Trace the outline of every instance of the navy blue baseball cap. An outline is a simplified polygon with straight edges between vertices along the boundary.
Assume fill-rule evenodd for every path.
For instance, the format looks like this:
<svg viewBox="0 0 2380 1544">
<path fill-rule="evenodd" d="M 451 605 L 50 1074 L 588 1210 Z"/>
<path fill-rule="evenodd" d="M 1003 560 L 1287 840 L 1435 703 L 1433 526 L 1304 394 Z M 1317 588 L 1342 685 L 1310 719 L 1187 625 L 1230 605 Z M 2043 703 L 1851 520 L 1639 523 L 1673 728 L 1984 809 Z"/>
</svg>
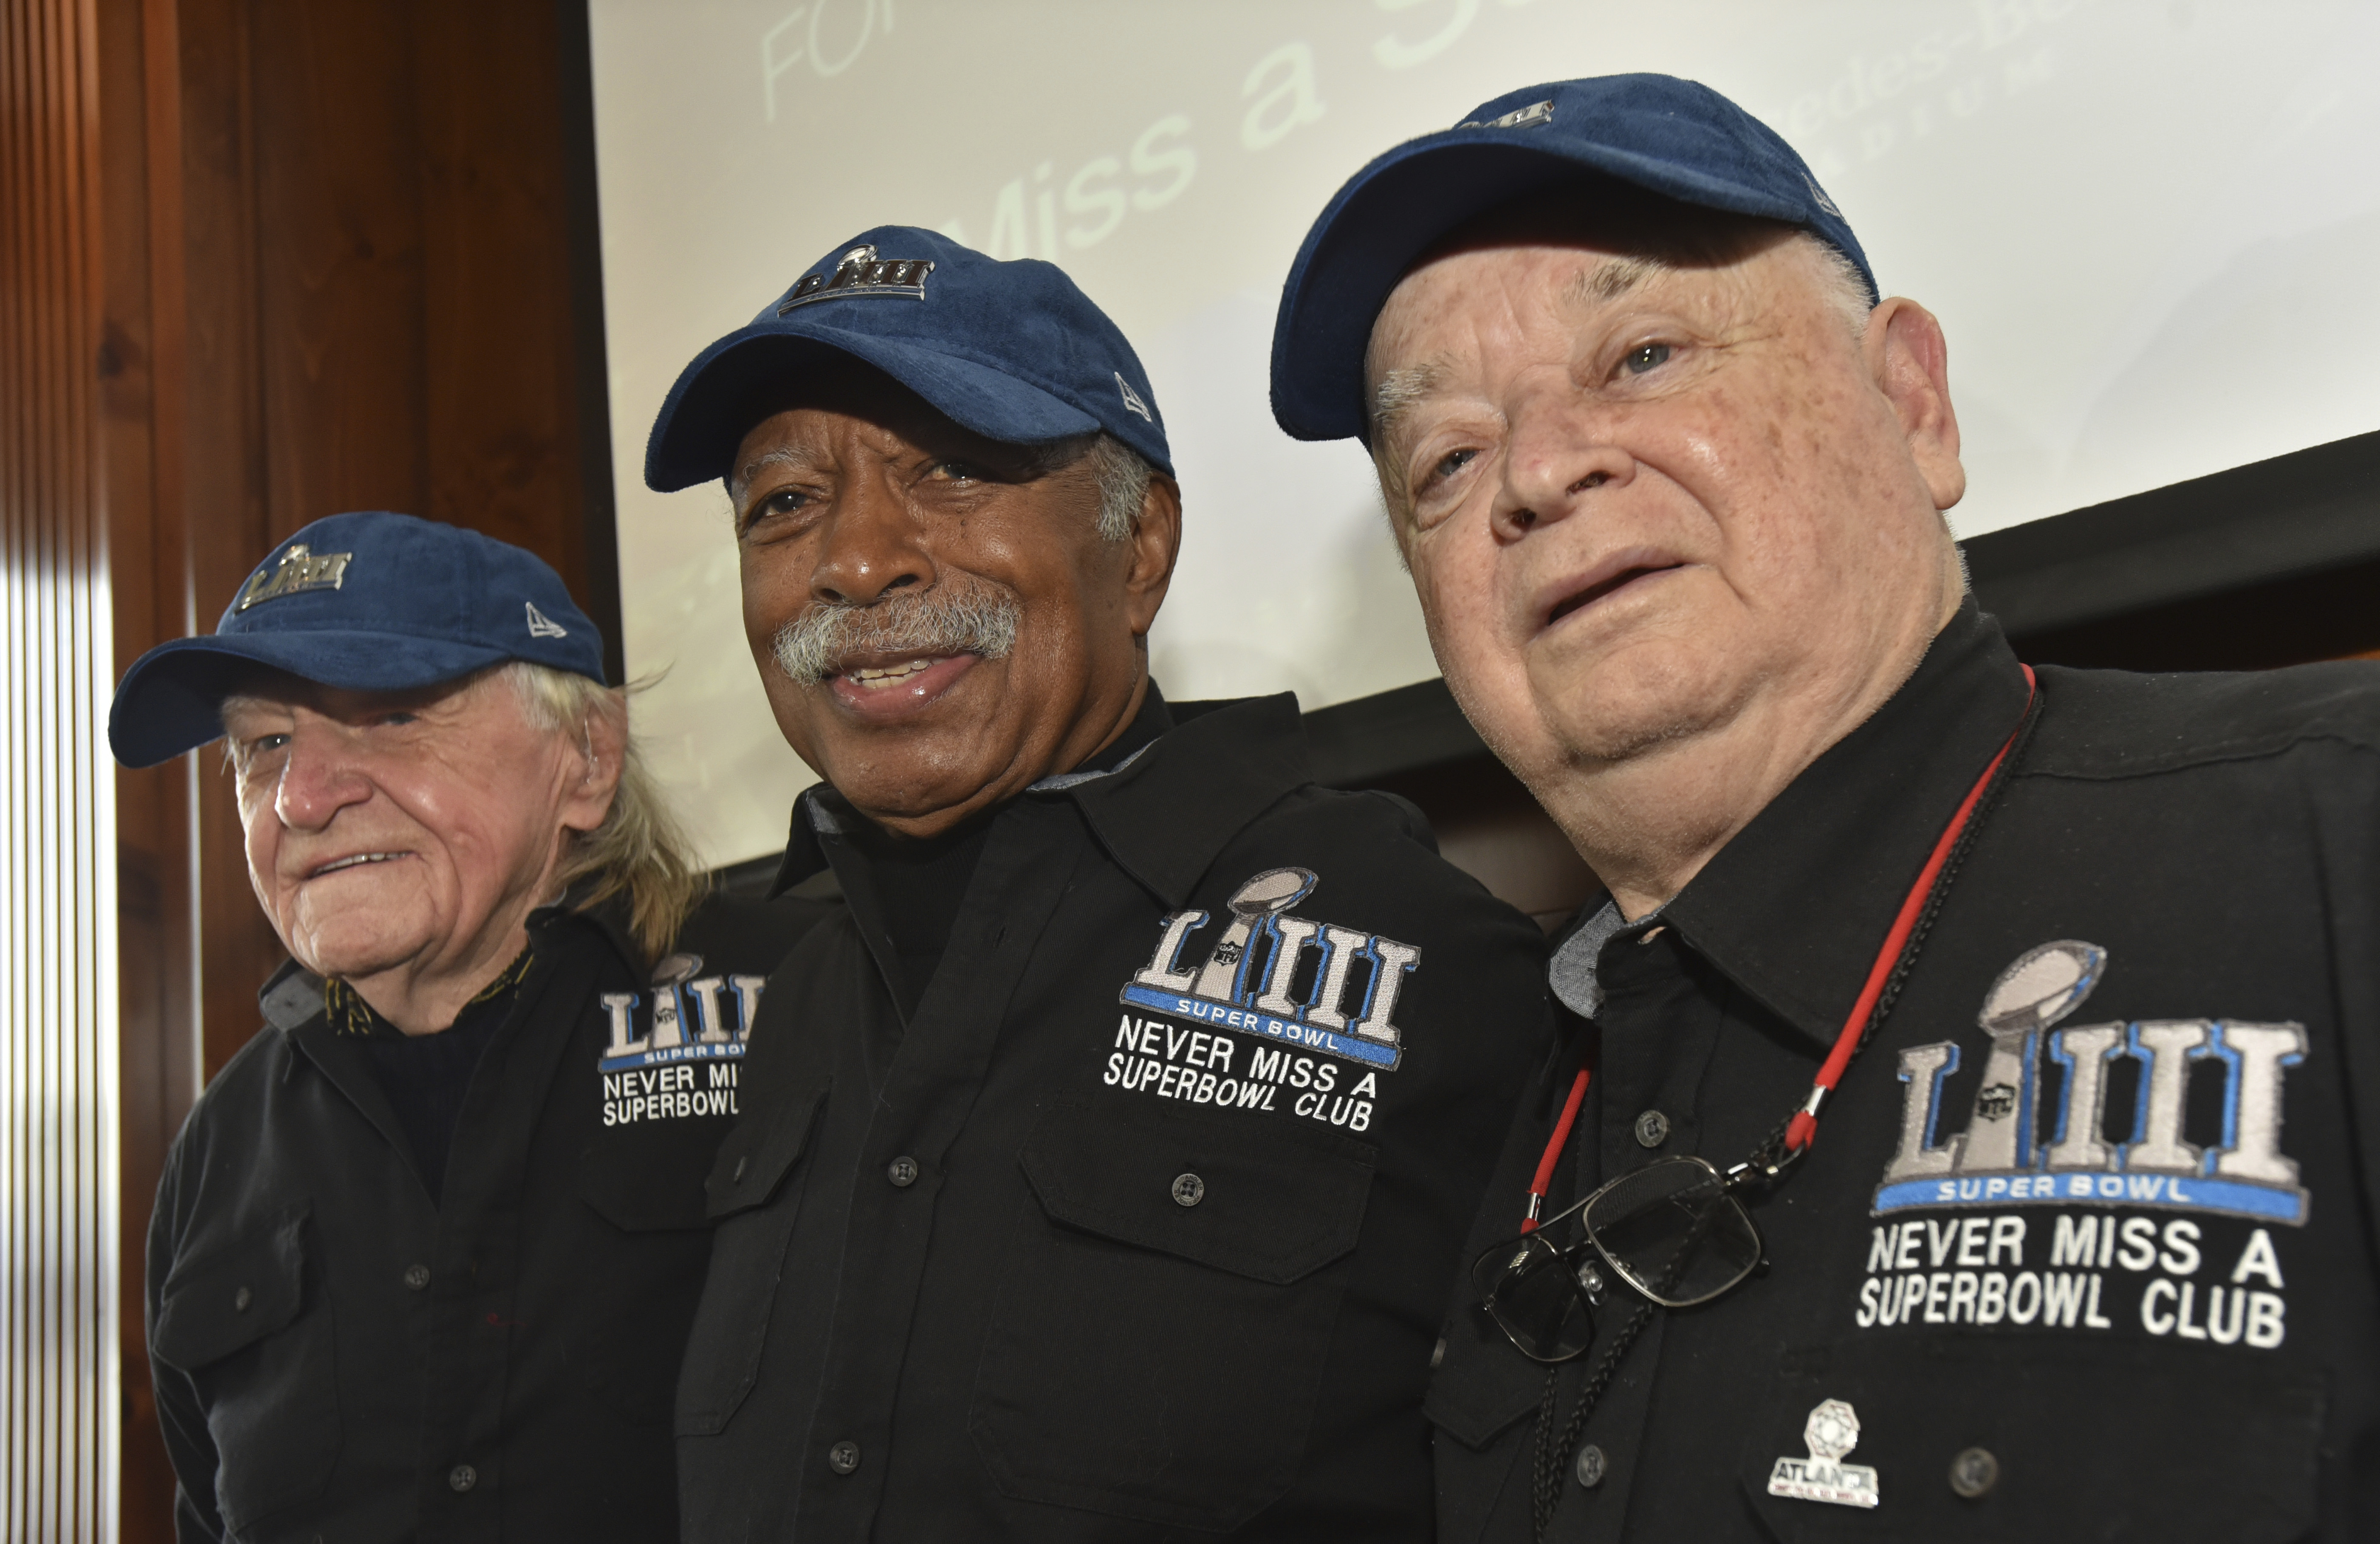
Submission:
<svg viewBox="0 0 2380 1544">
<path fill-rule="evenodd" d="M 1036 260 L 996 261 L 929 230 L 880 225 L 837 246 L 745 326 L 710 344 L 686 367 L 668 394 L 649 437 L 645 472 L 649 487 L 666 492 L 730 475 L 735 450 L 757 421 L 779 407 L 785 386 L 834 354 L 856 359 L 887 374 L 963 428 L 1004 444 L 1041 444 L 1104 430 L 1171 476 L 1170 450 L 1146 372 L 1120 329 L 1054 264 Z"/>
<path fill-rule="evenodd" d="M 1422 254 L 1465 223 L 1505 203 L 1591 172 L 1600 174 L 1683 203 L 1794 225 L 1840 250 L 1866 282 L 1872 300 L 1881 296 L 1865 256 L 1841 213 L 1795 152 L 1775 132 L 1710 88 L 1663 74 L 1625 74 L 1530 86 L 1481 103 L 1453 128 L 1416 138 L 1378 157 L 1343 186 L 1310 229 L 1285 284 L 1273 342 L 1270 391 L 1276 420 L 1293 438 L 1320 441 L 1367 435 L 1368 418 L 1363 397 L 1363 365 L 1373 324 L 1396 285 Z"/>
<path fill-rule="evenodd" d="M 222 736 L 221 704 L 253 666 L 263 665 L 325 686 L 359 690 L 404 690 L 436 685 L 515 658 L 603 681 L 602 638 L 550 565 L 525 550 L 473 531 L 392 512 L 338 514 L 310 524 L 281 543 L 249 577 L 224 613 L 214 633 L 173 640 L 143 653 L 119 682 L 109 715 L 109 744 L 119 761 L 135 768 L 156 764 Z"/>
</svg>

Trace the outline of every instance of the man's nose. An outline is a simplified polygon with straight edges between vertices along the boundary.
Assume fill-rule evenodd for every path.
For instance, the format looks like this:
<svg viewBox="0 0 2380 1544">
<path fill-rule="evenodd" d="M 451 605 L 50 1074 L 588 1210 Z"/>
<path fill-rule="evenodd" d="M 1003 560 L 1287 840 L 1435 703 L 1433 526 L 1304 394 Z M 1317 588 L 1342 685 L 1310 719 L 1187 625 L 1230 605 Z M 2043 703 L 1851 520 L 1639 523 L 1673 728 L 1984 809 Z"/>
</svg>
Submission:
<svg viewBox="0 0 2380 1544">
<path fill-rule="evenodd" d="M 866 605 L 898 589 L 930 586 L 935 567 L 920 543 L 919 517 L 884 471 L 854 478 L 842 492 L 809 582 L 812 600 Z"/>
<path fill-rule="evenodd" d="M 1511 416 L 1502 481 L 1492 517 L 1499 534 L 1512 539 L 1590 507 L 1597 492 L 1632 481 L 1635 468 L 1633 458 L 1613 435 L 1609 413 L 1563 388 L 1536 394 Z"/>
<path fill-rule="evenodd" d="M 341 809 L 369 801 L 373 787 L 341 735 L 301 729 L 290 738 L 275 793 L 275 811 L 285 828 L 315 833 L 327 827 Z"/>
</svg>

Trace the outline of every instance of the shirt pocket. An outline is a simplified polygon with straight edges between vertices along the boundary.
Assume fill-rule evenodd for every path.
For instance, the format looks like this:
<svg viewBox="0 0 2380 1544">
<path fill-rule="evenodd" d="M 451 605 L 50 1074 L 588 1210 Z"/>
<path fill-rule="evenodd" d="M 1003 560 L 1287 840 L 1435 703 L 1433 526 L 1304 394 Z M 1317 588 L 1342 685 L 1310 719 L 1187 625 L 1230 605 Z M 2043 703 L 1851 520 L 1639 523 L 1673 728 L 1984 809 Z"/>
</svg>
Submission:
<svg viewBox="0 0 2380 1544">
<path fill-rule="evenodd" d="M 1204 1120 L 1172 1111 L 1059 1109 L 1045 1117 L 1019 1154 L 1031 1194 L 1007 1255 L 972 1397 L 969 1429 L 994 1483 L 1008 1496 L 1197 1530 L 1235 1527 L 1286 1492 L 1301 1463 L 1346 1277 L 1364 1219 L 1378 1149 L 1348 1137 L 1287 1124 Z"/>
<path fill-rule="evenodd" d="M 1739 1466 L 1742 1489 L 1771 1536 L 1789 1544 L 1864 1539 L 1925 1540 L 1931 1544 L 2031 1539 L 2154 1540 L 2157 1544 L 2286 1544 L 2313 1528 L 2325 1383 L 2305 1372 L 2233 1363 L 2219 1351 L 2178 1357 L 2170 1348 L 2089 1343 L 2047 1346 L 1980 1337 L 1957 1341 L 1853 1342 L 1787 1355 Z M 1769 1494 L 1780 1458 L 1809 1465 L 1811 1431 L 1836 1442 L 1852 1434 L 1855 1445 L 1831 1462 L 1871 1469 L 1877 1505 L 1864 1507 Z M 1828 1399 L 1850 1405 L 1855 1431 L 1837 1410 L 1823 1423 L 1815 1413 Z M 1800 1477 L 1828 1484 L 1833 1477 L 1803 1470 Z"/>
<path fill-rule="evenodd" d="M 202 1239 L 164 1283 L 150 1345 L 157 1360 L 191 1376 L 217 1455 L 216 1502 L 228 1528 L 236 1532 L 257 1519 L 321 1494 L 340 1452 L 341 1429 L 335 1375 L 332 1310 L 318 1262 L 309 1267 L 310 1201 L 298 1200 L 216 1239 Z"/>
<path fill-rule="evenodd" d="M 757 1380 L 783 1258 L 799 1212 L 800 1188 L 786 1182 L 803 1155 L 830 1085 L 787 1096 L 766 1119 L 741 1121 L 722 1143 L 705 1183 L 707 1218 L 716 1225 L 704 1288 L 690 1332 L 677 1386 L 675 1430 L 681 1436 L 712 1436 L 723 1430 Z"/>
</svg>

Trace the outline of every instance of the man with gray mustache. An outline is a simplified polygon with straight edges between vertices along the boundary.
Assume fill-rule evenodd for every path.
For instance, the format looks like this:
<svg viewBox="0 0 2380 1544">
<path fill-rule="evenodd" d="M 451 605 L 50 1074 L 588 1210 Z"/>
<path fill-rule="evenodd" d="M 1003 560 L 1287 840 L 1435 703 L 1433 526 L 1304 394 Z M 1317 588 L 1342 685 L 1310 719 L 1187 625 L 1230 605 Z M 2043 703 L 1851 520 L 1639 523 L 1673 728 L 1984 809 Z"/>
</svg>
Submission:
<svg viewBox="0 0 2380 1544">
<path fill-rule="evenodd" d="M 883 226 L 845 242 L 680 375 L 652 431 L 647 480 L 663 491 L 721 478 L 731 493 L 747 633 L 780 729 L 823 781 L 798 800 L 778 886 L 845 900 L 770 979 L 740 1091 L 742 1115 L 708 1181 L 715 1250 L 681 1380 L 676 1421 L 686 1538 L 1429 1538 L 1428 1431 L 1419 1409 L 1463 1237 L 1522 1081 L 1553 1044 L 1537 930 L 1437 857 L 1425 822 L 1401 800 L 1315 786 L 1293 697 L 1169 705 L 1147 674 L 1147 636 L 1170 583 L 1183 513 L 1152 387 L 1123 334 L 1055 266 L 992 261 L 930 232 Z"/>
</svg>

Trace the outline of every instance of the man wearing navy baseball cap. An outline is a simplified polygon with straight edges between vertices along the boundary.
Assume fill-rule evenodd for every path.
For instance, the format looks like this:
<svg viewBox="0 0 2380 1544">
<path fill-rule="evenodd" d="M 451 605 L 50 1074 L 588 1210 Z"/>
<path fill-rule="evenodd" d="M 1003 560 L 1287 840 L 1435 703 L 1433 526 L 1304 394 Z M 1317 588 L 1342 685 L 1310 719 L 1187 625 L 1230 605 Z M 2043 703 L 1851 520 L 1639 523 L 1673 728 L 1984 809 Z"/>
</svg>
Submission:
<svg viewBox="0 0 2380 1544">
<path fill-rule="evenodd" d="M 708 900 L 628 734 L 623 694 L 604 685 L 601 638 L 551 568 L 528 553 L 471 531 L 385 512 L 317 520 L 277 546 L 235 595 L 215 632 L 152 649 L 125 675 L 110 714 L 111 745 L 128 766 L 147 766 L 225 738 L 255 893 L 292 958 L 260 994 L 265 1027 L 208 1085 L 168 1156 L 149 1237 L 147 1324 L 160 1421 L 177 1477 L 182 1539 L 281 1538 L 656 1539 L 673 1536 L 676 1500 L 665 1434 L 674 1375 L 707 1258 L 701 1181 L 735 1107 L 735 1072 L 765 974 L 822 907 Z"/>
<path fill-rule="evenodd" d="M 1273 406 L 1293 436 L 1358 439 L 1369 451 L 1450 687 L 1484 738 L 1546 807 L 1605 885 L 1557 943 L 1549 981 L 1578 1018 L 1523 1107 L 1480 1217 L 1429 1394 L 1442 1535 L 1462 1540 L 2362 1538 L 2380 1511 L 2380 1310 L 2371 1197 L 2380 1127 L 2380 677 L 2369 663 L 2202 678 L 2024 668 L 1969 596 L 1944 514 L 1964 492 L 1942 328 L 1917 304 L 1883 295 L 1842 214 L 1782 139 L 1705 86 L 1639 74 L 1525 87 L 1377 159 L 1334 197 L 1295 259 L 1274 336 Z"/>
<path fill-rule="evenodd" d="M 648 480 L 664 490 L 720 479 L 732 505 L 747 635 L 780 728 L 824 781 L 797 803 L 779 887 L 838 892 L 847 905 L 771 978 L 737 1122 L 709 1181 L 717 1242 L 679 1392 L 680 1485 L 687 1538 L 1427 1538 L 1431 1528 L 1423 1394 L 1440 1304 L 1514 1093 L 1552 1042 L 1537 930 L 1439 859 L 1410 806 L 1314 786 L 1293 698 L 1169 705 L 1147 674 L 1147 647 L 1183 526 L 1157 395 L 1117 327 L 1051 264 L 993 261 L 925 230 L 884 226 L 843 242 L 680 376 L 652 432 Z"/>
</svg>

